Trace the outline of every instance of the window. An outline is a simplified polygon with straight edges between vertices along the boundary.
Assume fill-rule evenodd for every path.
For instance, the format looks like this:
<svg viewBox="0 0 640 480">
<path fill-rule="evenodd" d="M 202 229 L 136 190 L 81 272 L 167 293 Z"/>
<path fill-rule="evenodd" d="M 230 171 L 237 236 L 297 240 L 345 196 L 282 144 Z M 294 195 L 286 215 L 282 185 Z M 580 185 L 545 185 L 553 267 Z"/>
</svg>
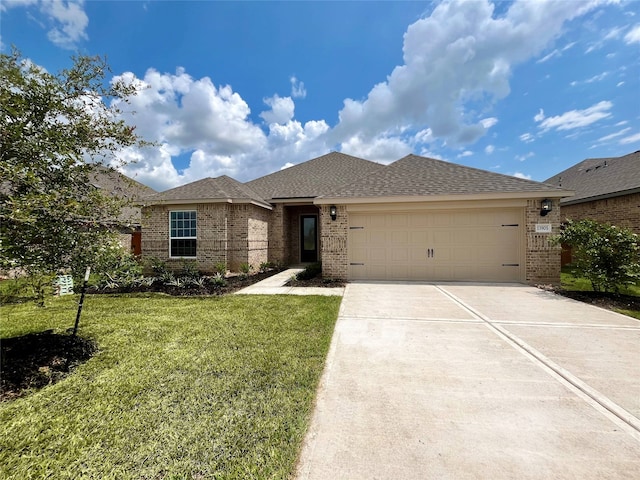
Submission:
<svg viewBox="0 0 640 480">
<path fill-rule="evenodd" d="M 196 217 L 196 211 L 170 211 L 170 257 L 196 257 L 196 226 L 197 222 Z"/>
</svg>

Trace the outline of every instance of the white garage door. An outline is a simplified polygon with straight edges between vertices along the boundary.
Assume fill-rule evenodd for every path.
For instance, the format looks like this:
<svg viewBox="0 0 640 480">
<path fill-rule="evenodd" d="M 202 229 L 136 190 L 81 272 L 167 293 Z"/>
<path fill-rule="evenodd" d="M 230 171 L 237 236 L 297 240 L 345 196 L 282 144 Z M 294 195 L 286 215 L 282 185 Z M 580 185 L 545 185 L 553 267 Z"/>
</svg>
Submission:
<svg viewBox="0 0 640 480">
<path fill-rule="evenodd" d="M 490 281 L 505 282 L 522 280 L 523 264 L 523 208 L 488 209 L 430 211 L 349 213 L 348 257 L 349 257 L 349 279 L 452 281 Z"/>
</svg>

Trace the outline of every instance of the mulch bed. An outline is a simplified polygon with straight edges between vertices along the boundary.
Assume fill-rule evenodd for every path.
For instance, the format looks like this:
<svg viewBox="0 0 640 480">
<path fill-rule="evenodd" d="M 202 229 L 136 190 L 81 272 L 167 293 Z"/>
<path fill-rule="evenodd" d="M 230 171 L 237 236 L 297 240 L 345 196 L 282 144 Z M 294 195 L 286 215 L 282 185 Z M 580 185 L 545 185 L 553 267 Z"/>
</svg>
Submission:
<svg viewBox="0 0 640 480">
<path fill-rule="evenodd" d="M 628 310 L 640 310 L 640 297 L 612 293 L 608 292 L 576 291 L 568 291 L 560 289 L 553 290 L 560 295 L 611 310 L 619 309 Z"/>
<path fill-rule="evenodd" d="M 299 280 L 293 279 L 288 281 L 285 285 L 292 287 L 318 287 L 329 288 L 344 287 L 346 283 L 338 280 L 330 279 L 324 279 L 321 277 L 317 277 L 307 280 Z"/>
<path fill-rule="evenodd" d="M 0 380 L 0 402 L 18 398 L 31 390 L 40 388 L 58 382 L 66 376 L 77 366 L 85 362 L 97 352 L 97 345 L 91 340 L 66 334 L 57 334 L 52 331 L 46 331 L 12 338 L 4 339 L 0 342 L 0 367 L 2 374 Z"/>
</svg>

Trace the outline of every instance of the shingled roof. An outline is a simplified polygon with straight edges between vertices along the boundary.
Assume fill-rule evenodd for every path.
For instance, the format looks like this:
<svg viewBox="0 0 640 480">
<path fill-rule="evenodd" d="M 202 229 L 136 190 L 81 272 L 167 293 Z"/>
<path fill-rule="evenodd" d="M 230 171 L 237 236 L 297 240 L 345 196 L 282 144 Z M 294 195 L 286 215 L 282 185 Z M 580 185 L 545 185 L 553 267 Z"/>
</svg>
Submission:
<svg viewBox="0 0 640 480">
<path fill-rule="evenodd" d="M 364 178 L 326 193 L 323 198 L 365 198 L 411 196 L 419 197 L 507 193 L 526 193 L 559 196 L 568 194 L 559 188 L 533 181 L 464 166 L 457 164 L 411 154 Z"/>
<path fill-rule="evenodd" d="M 119 223 L 125 225 L 140 225 L 141 221 L 141 211 L 137 204 L 138 199 L 143 198 L 157 193 L 153 189 L 128 177 L 114 169 L 108 168 L 101 165 L 96 165 L 93 171 L 89 174 L 92 185 L 96 188 L 102 190 L 104 194 L 118 198 L 127 202 L 121 209 L 118 219 L 111 219 L 115 223 Z"/>
<path fill-rule="evenodd" d="M 290 198 L 313 198 L 332 191 L 339 185 L 348 184 L 368 175 L 386 169 L 383 165 L 367 160 L 337 152 L 330 153 L 285 169 L 256 179 L 245 184 L 262 196 L 263 199 L 272 200 Z"/>
<path fill-rule="evenodd" d="M 589 201 L 597 199 L 623 195 L 640 192 L 640 150 L 621 157 L 587 159 L 544 181 L 549 184 L 575 191 L 575 196 L 561 200 L 562 205 L 567 205 Z"/>
<path fill-rule="evenodd" d="M 144 198 L 146 204 L 195 202 L 200 203 L 219 203 L 223 202 L 236 203 L 253 203 L 268 209 L 273 208 L 269 204 L 262 199 L 261 196 L 248 186 L 239 182 L 232 178 L 225 175 L 215 178 L 209 177 Z"/>
</svg>

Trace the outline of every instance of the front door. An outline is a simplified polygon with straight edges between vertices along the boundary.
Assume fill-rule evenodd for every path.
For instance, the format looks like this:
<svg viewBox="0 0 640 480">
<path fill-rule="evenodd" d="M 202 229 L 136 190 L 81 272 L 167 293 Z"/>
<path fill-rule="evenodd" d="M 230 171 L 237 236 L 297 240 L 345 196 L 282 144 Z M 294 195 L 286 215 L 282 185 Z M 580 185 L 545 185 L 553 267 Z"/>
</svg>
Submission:
<svg viewBox="0 0 640 480">
<path fill-rule="evenodd" d="M 301 262 L 316 262 L 318 258 L 317 251 L 317 215 L 303 215 L 301 218 L 300 240 L 301 256 Z"/>
</svg>

